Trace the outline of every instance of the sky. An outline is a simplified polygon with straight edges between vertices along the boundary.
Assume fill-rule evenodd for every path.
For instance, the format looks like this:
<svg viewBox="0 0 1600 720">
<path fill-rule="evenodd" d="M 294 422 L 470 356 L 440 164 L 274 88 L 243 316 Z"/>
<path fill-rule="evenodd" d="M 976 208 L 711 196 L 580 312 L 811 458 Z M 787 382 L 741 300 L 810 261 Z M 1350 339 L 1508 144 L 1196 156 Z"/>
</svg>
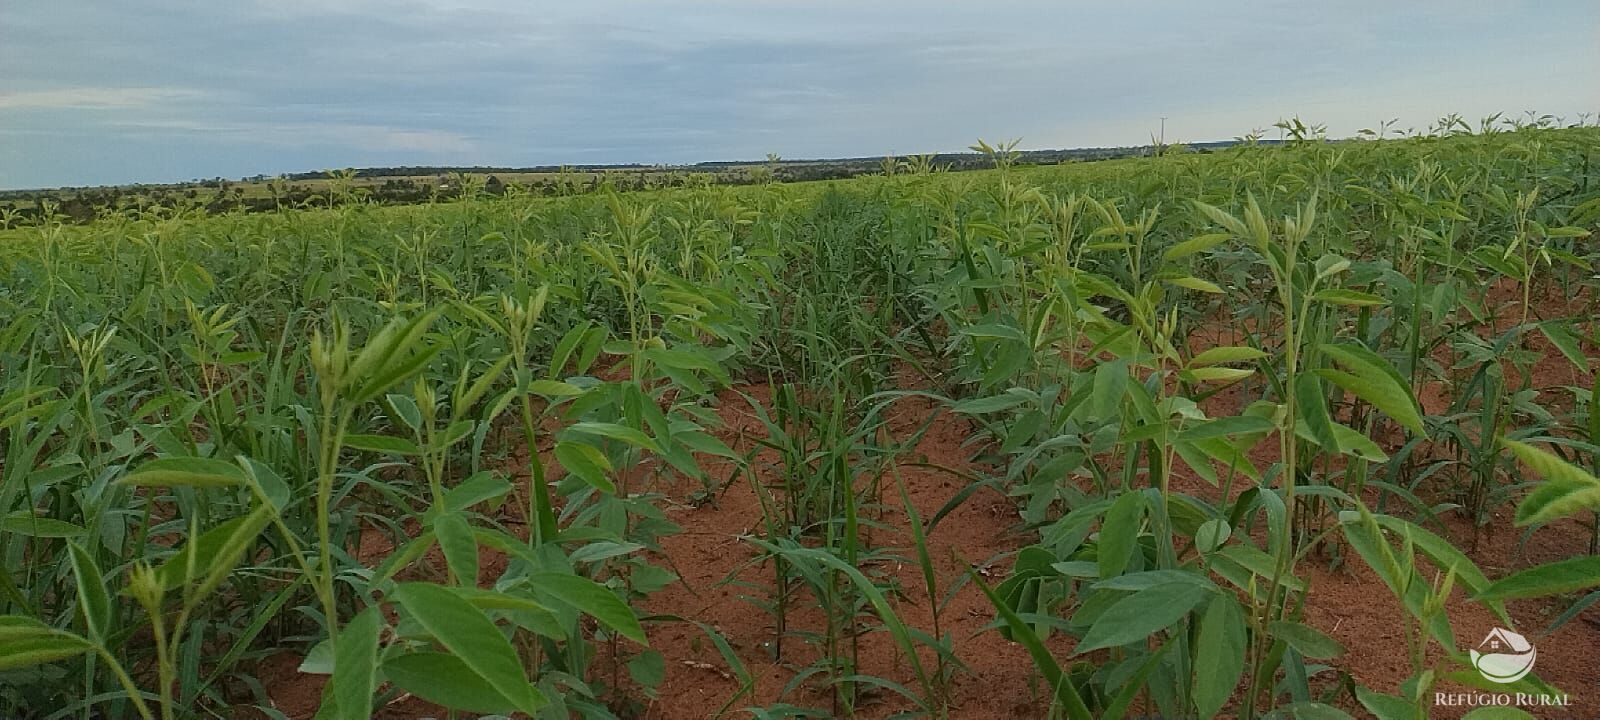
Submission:
<svg viewBox="0 0 1600 720">
<path fill-rule="evenodd" d="M 931 0 L 208 0 L 10 0 L 0 5 L 0 189 L 186 180 L 365 166 L 686 163 L 710 160 L 841 157 L 962 150 L 978 139 L 1020 138 L 1027 149 L 1141 145 L 1165 127 L 1166 141 L 1228 140 L 1294 115 L 1326 126 L 1342 137 L 1392 118 L 1421 130 L 1452 111 L 1473 122 L 1489 113 L 1534 110 L 1576 121 L 1579 113 L 1600 113 L 1600 3 L 1593 0 L 1320 0 L 1052 2 L 942 2 Z"/>
</svg>

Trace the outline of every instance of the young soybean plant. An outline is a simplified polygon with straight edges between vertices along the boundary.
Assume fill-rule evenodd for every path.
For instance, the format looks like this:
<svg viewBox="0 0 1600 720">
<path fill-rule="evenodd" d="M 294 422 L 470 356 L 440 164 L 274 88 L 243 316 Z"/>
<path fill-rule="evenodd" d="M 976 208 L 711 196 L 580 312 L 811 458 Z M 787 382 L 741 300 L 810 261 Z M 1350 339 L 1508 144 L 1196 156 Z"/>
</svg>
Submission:
<svg viewBox="0 0 1600 720">
<path fill-rule="evenodd" d="M 1297 496 L 1341 497 L 1326 487 L 1301 488 L 1311 466 L 1302 452 L 1374 453 L 1373 443 L 1330 418 L 1321 379 L 1356 395 L 1421 432 L 1414 400 L 1385 360 L 1356 345 L 1331 343 L 1307 330 L 1322 317 L 1317 309 L 1381 304 L 1381 298 L 1338 288 L 1333 281 L 1349 264 L 1337 258 L 1301 259 L 1315 218 L 1315 201 L 1274 228 L 1252 200 L 1243 221 L 1205 205 L 1200 210 L 1229 232 L 1204 235 L 1174 246 L 1166 256 L 1172 261 L 1240 237 L 1252 248 L 1274 278 L 1284 322 L 1279 353 L 1284 369 L 1273 385 L 1284 390 L 1279 402 L 1257 403 L 1238 417 L 1206 419 L 1187 398 L 1167 395 L 1159 381 L 1098 382 L 1077 411 L 1128 417 L 1121 431 L 1129 443 L 1121 491 L 1103 501 L 1081 505 L 1043 531 L 1050 544 L 1020 553 L 1015 575 L 991 594 L 1009 633 L 1027 645 L 1054 693 L 1054 708 L 1073 718 L 1096 712 L 1119 717 L 1145 691 L 1163 713 L 1216 715 L 1245 679 L 1242 714 L 1254 717 L 1261 702 L 1274 706 L 1280 668 L 1293 690 L 1289 707 L 1328 709 L 1309 695 L 1304 660 L 1339 654 L 1337 644 L 1297 620 L 1305 585 L 1292 574 L 1295 563 L 1310 547 L 1296 530 Z M 1279 436 L 1280 463 L 1270 474 L 1284 485 L 1277 493 L 1253 487 L 1217 507 L 1169 491 L 1166 480 L 1176 459 L 1212 481 L 1211 463 L 1254 476 L 1244 451 L 1271 432 Z M 1056 607 L 1075 583 L 1082 583 L 1079 609 L 1065 627 L 1080 636 L 1076 653 L 1110 649 L 1112 662 L 1088 676 L 1059 666 L 1041 644 L 1045 626 L 1028 618 Z M 1097 378 L 1148 366 L 1159 375 L 1164 365 L 1150 360 L 1171 355 L 1169 323 L 1153 321 L 1147 293 L 1123 295 L 1135 324 L 1133 355 L 1093 371 Z M 1249 372 L 1224 367 L 1222 363 L 1264 360 L 1264 353 L 1250 348 L 1214 348 L 1176 366 L 1185 384 L 1236 380 Z M 1248 536 L 1231 532 L 1261 514 L 1269 527 L 1267 552 L 1256 548 Z M 1151 488 L 1137 491 L 1130 482 L 1144 457 Z M 1332 367 L 1303 370 L 1305 357 L 1331 359 Z M 1095 520 L 1100 522 L 1099 535 L 1087 543 Z"/>
</svg>

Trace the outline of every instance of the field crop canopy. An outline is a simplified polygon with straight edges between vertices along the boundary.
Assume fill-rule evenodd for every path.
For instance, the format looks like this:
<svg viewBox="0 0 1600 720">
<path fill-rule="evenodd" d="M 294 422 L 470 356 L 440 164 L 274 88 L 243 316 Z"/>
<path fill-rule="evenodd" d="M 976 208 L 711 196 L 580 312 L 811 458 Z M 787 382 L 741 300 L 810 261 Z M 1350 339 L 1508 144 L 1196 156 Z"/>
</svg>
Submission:
<svg viewBox="0 0 1600 720">
<path fill-rule="evenodd" d="M 617 191 L 598 181 L 561 198 L 467 190 L 417 205 L 378 206 L 353 193 L 319 207 L 203 216 L 146 208 L 76 225 L 48 216 L 0 235 L 0 715 L 25 718 L 814 717 L 1524 717 L 1526 711 L 1441 701 L 1511 693 L 1582 715 L 1600 713 L 1591 652 L 1599 646 L 1600 510 L 1600 292 L 1600 129 L 1492 126 L 1486 132 L 1344 142 L 1315 139 L 1049 166 L 1022 164 L 1013 143 L 977 145 L 990 169 L 956 173 L 925 158 L 885 161 L 879 175 L 845 180 Z M 1474 668 L 1494 628 L 1538 648 L 1513 683 Z"/>
</svg>

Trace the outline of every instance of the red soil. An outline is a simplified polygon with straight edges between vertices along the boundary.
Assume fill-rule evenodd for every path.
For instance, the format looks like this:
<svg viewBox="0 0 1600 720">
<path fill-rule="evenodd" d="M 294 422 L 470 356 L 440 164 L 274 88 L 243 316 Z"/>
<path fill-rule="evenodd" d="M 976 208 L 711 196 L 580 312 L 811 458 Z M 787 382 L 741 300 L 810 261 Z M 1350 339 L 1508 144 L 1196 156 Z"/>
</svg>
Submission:
<svg viewBox="0 0 1600 720">
<path fill-rule="evenodd" d="M 642 609 L 646 614 L 675 615 L 709 624 L 728 640 L 754 678 L 754 688 L 729 707 L 728 717 L 743 717 L 742 708 L 783 702 L 828 709 L 832 692 L 814 680 L 783 696 L 783 688 L 820 653 L 797 636 L 785 637 L 781 661 L 771 653 L 777 636 L 773 615 L 752 601 L 767 600 L 772 588 L 772 567 L 750 563 L 755 548 L 741 538 L 760 535 L 761 507 L 750 482 L 741 477 L 707 503 L 690 504 L 689 488 L 653 488 L 669 495 L 668 514 L 685 531 L 662 541 L 663 563 L 683 579 L 652 595 Z M 942 629 L 954 637 L 955 653 L 970 670 L 956 671 L 949 686 L 953 718 L 1035 718 L 1046 713 L 1033 668 L 1024 650 L 985 629 L 995 616 L 988 602 L 963 577 L 970 562 L 999 583 L 1010 564 L 1005 555 L 1035 538 L 1018 531 L 1015 504 L 995 491 L 979 491 L 941 522 L 929 539 L 941 595 L 960 584 L 940 613 Z M 1337 567 L 1324 553 L 1311 556 L 1295 572 L 1310 584 L 1305 620 L 1343 643 L 1349 652 L 1330 663 L 1364 686 L 1394 695 L 1411 672 L 1402 628 L 1409 616 L 1373 572 L 1349 552 Z M 1595 717 L 1600 710 L 1600 609 L 1589 609 L 1548 637 L 1540 632 L 1567 606 L 1555 599 L 1509 603 L 1517 627 L 1539 647 L 1538 675 L 1573 696 L 1571 708 L 1533 710 L 1538 717 Z M 649 624 L 650 647 L 666 656 L 666 678 L 657 699 L 648 701 L 643 716 L 665 720 L 711 717 L 740 691 L 740 683 L 698 628 L 681 622 Z M 1512 529 L 1507 506 L 1474 544 L 1471 522 L 1446 512 L 1447 537 L 1468 552 L 1491 579 L 1526 567 L 1586 553 L 1588 529 L 1570 521 L 1558 522 L 1525 539 Z M 899 583 L 903 595 L 892 599 L 898 614 L 910 626 L 931 633 L 932 615 L 893 478 L 883 478 L 882 505 L 867 514 L 883 527 L 871 529 L 870 544 L 902 558 L 870 569 Z M 312 717 L 323 679 L 295 672 L 299 658 L 285 653 L 262 663 L 259 672 L 275 707 L 293 719 Z M 975 469 L 970 461 L 982 439 L 966 421 L 940 414 L 906 463 L 921 461 L 958 470 Z M 771 390 L 763 385 L 745 385 L 718 395 L 719 436 L 739 453 L 750 451 L 762 430 L 744 396 L 767 405 Z M 965 481 L 943 471 L 907 464 L 900 469 L 912 501 L 925 521 L 966 485 Z M 860 636 L 860 672 L 916 688 L 916 680 L 892 638 L 880 629 Z M 1534 387 L 1547 389 L 1540 402 L 1560 403 L 1549 389 L 1591 383 L 1535 332 L 1528 346 L 1545 357 L 1531 368 Z M 1447 607 L 1460 649 L 1472 648 L 1498 621 L 1458 588 Z M 889 411 L 891 433 L 907 437 L 937 408 L 927 400 L 908 397 Z M 1210 416 L 1234 414 L 1260 392 L 1240 383 L 1201 403 Z M 1221 321 L 1191 336 L 1191 350 L 1243 343 L 1238 324 Z M 889 692 L 864 695 L 859 714 L 879 718 L 912 707 L 908 701 Z M 790 632 L 821 630 L 821 615 L 801 593 L 793 598 Z M 1172 488 L 1216 503 L 1221 492 L 1179 465 Z M 1545 296 L 1539 308 L 1558 317 L 1584 317 L 1587 299 Z M 383 718 L 437 717 L 440 712 L 409 699 L 384 710 Z M 1269 437 L 1249 453 L 1261 469 L 1277 460 L 1277 439 Z M 1428 386 L 1420 399 L 1429 413 L 1444 409 L 1442 388 Z M 734 467 L 721 459 L 703 458 L 712 477 L 727 478 Z M 756 454 L 757 479 L 771 483 L 769 450 Z M 1430 717 L 1458 718 L 1467 708 L 1431 708 Z M 1510 300 L 1510 290 L 1496 287 L 1490 302 Z M 1064 660 L 1071 651 L 1057 639 L 1057 655 Z M 920 662 L 931 668 L 936 658 L 924 650 Z M 1360 707 L 1341 699 L 1345 709 L 1364 717 Z M 485 557 L 485 578 L 499 565 Z M 1441 682 L 1439 692 L 1469 689 Z M 380 557 L 386 545 L 378 542 L 370 549 Z"/>
</svg>

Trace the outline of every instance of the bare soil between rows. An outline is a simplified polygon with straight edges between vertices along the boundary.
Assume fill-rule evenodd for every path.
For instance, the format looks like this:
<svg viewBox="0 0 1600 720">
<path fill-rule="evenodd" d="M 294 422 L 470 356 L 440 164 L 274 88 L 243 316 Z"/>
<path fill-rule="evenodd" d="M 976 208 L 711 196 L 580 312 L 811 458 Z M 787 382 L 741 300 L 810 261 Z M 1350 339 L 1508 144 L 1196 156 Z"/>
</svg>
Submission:
<svg viewBox="0 0 1600 720">
<path fill-rule="evenodd" d="M 762 505 L 750 481 L 741 476 L 705 502 L 684 485 L 646 488 L 666 496 L 665 512 L 684 532 L 663 539 L 660 562 L 682 578 L 643 602 L 640 614 L 681 617 L 711 626 L 726 638 L 753 676 L 754 686 L 740 697 L 741 684 L 696 626 L 678 622 L 647 623 L 650 647 L 666 657 L 666 678 L 656 698 L 639 697 L 642 717 L 660 720 L 749 716 L 743 709 L 782 702 L 827 710 L 833 693 L 815 677 L 786 692 L 787 685 L 822 653 L 805 632 L 821 632 L 821 614 L 801 596 L 788 617 L 789 633 L 780 640 L 773 613 L 763 608 L 773 589 L 772 566 L 752 562 L 757 550 L 744 539 L 762 534 Z M 1011 565 L 1009 553 L 1037 539 L 1021 527 L 1014 500 L 988 489 L 978 491 L 941 521 L 928 539 L 942 597 L 954 587 L 940 612 L 941 630 L 950 634 L 962 665 L 950 683 L 951 718 L 1040 718 L 1047 714 L 1047 698 L 1025 650 L 989 628 L 995 614 L 978 589 L 963 578 L 974 567 L 992 582 L 1003 580 Z M 1368 688 L 1395 695 L 1413 670 L 1404 637 L 1410 618 L 1380 579 L 1352 552 L 1343 560 L 1318 552 L 1295 570 L 1310 585 L 1304 619 L 1346 646 L 1347 654 L 1328 663 Z M 1537 675 L 1571 695 L 1569 708 L 1526 708 L 1539 718 L 1600 717 L 1600 608 L 1589 608 L 1552 634 L 1542 632 L 1573 598 L 1509 602 L 1517 628 L 1538 646 Z M 892 435 L 907 438 L 932 415 L 931 427 L 900 467 L 909 496 L 922 519 L 931 517 L 968 485 L 966 480 L 932 466 L 983 473 L 973 462 L 986 440 L 974 427 L 923 398 L 909 396 L 887 412 Z M 1555 523 L 1528 536 L 1512 526 L 1509 505 L 1475 535 L 1470 521 L 1450 511 L 1440 516 L 1446 527 L 1427 526 L 1463 548 L 1491 579 L 1528 567 L 1587 553 L 1589 529 L 1572 520 Z M 891 599 L 904 623 L 931 635 L 934 613 L 924 593 L 908 521 L 892 481 L 884 479 L 881 504 L 867 510 L 869 544 L 896 558 L 875 563 L 871 570 L 881 578 L 893 578 L 902 592 Z M 325 678 L 297 673 L 298 657 L 286 652 L 264 661 L 258 670 L 275 708 L 294 720 L 312 717 Z M 752 383 L 721 391 L 715 406 L 724 426 L 716 433 L 740 454 L 755 450 L 763 429 L 746 400 L 769 404 L 770 387 Z M 858 637 L 859 672 L 916 688 L 916 679 L 890 634 L 875 627 Z M 1469 600 L 1459 585 L 1447 607 L 1460 649 L 1473 648 L 1499 622 L 1487 609 Z M 1555 388 L 1595 381 L 1576 372 L 1542 337 L 1529 342 L 1547 358 L 1533 368 L 1533 384 L 1557 403 Z M 888 691 L 865 693 L 856 715 L 876 719 L 911 709 L 911 702 Z M 381 711 L 380 717 L 406 720 L 447 716 L 443 711 L 405 697 Z M 1219 488 L 1179 472 L 1172 489 L 1214 501 L 1222 500 Z M 1236 412 L 1247 400 L 1232 389 L 1202 404 L 1212 417 Z M 1230 342 L 1230 328 L 1214 326 L 1192 337 L 1196 349 Z M 776 484 L 770 449 L 756 453 L 757 481 Z M 728 478 L 734 466 L 717 458 L 703 459 L 712 478 Z M 1276 443 L 1268 441 L 1251 454 L 1262 467 L 1275 460 Z M 1072 659 L 1071 639 L 1056 635 L 1050 645 L 1060 660 Z M 1429 717 L 1458 718 L 1472 708 L 1435 707 Z M 1345 695 L 1340 707 L 1361 718 L 1369 714 Z M 1483 692 L 1443 681 L 1439 692 Z M 1585 306 L 1576 299 L 1547 299 L 1573 311 Z M 1438 413 L 1442 399 L 1424 394 L 1425 410 Z M 926 650 L 919 657 L 930 668 L 935 656 Z"/>
</svg>

